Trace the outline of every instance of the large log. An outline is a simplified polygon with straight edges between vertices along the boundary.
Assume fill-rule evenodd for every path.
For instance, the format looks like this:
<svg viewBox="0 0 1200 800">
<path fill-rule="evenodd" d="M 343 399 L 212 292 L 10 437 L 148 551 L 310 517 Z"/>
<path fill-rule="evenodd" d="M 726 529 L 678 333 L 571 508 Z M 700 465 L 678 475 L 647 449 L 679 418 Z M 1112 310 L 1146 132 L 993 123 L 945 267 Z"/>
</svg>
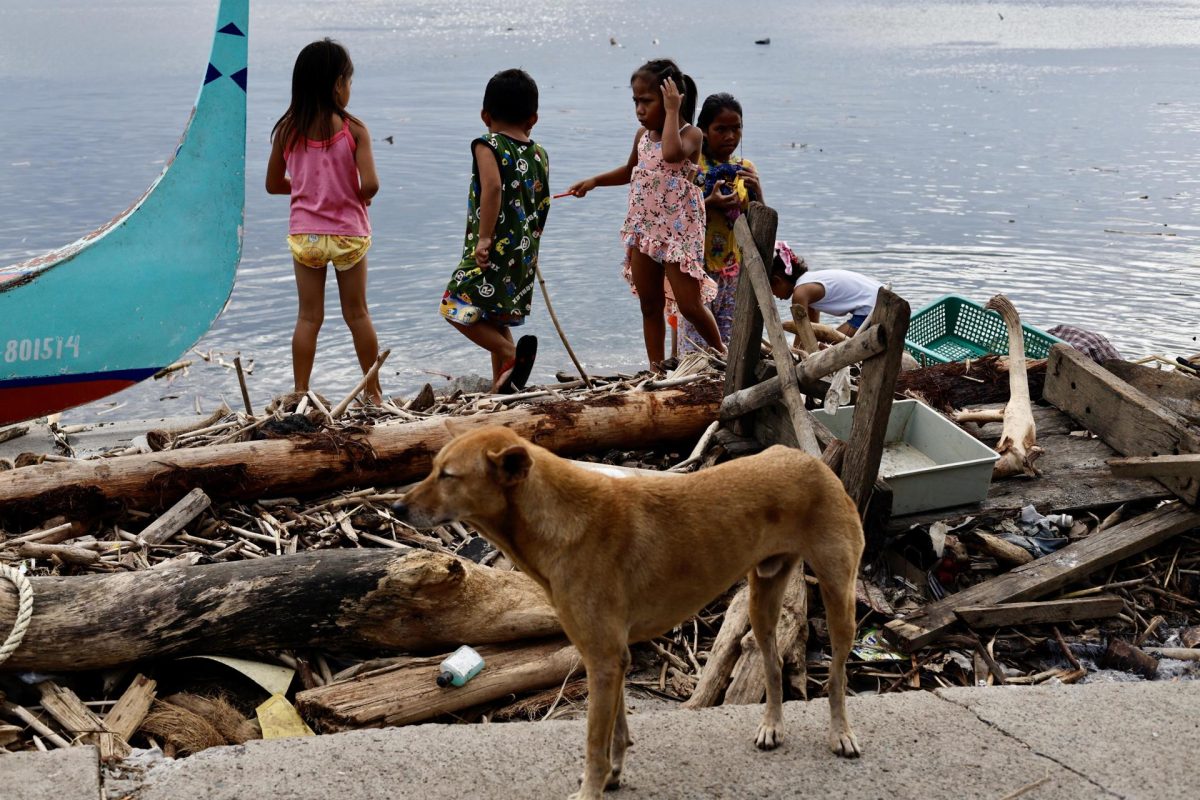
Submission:
<svg viewBox="0 0 1200 800">
<path fill-rule="evenodd" d="M 451 649 L 464 642 L 491 643 L 561 634 L 559 622 L 541 589 L 523 573 L 490 569 L 448 555 L 419 550 L 343 550 L 331 549 L 253 560 L 70 578 L 33 577 L 34 613 L 22 643 L 1 669 L 49 671 L 100 669 L 156 657 L 220 653 L 229 654 L 317 646 L 417 652 Z M 0 582 L 0 621 L 14 619 L 18 597 L 9 582 Z"/>
<path fill-rule="evenodd" d="M 347 486 L 392 486 L 419 479 L 428 472 L 434 455 L 451 437 L 443 419 L 433 418 L 419 422 L 382 425 L 360 432 L 325 431 L 301 438 L 257 441 L 85 461 L 51 462 L 0 473 L 0 520 L 36 521 L 60 512 L 75 518 L 102 514 L 125 503 L 145 509 L 168 507 L 198 487 L 216 501 L 329 490 Z M 583 401 L 561 400 L 495 413 L 456 418 L 456 429 L 486 424 L 505 425 L 546 448 L 565 454 L 632 446 L 644 447 L 697 438 L 717 416 L 721 388 L 713 382 L 699 382 L 668 390 L 596 396 Z"/>
<path fill-rule="evenodd" d="M 941 364 L 901 372 L 896 379 L 896 392 L 919 398 L 933 408 L 947 413 L 963 408 L 996 403 L 1006 403 L 1009 398 L 1009 360 L 1005 357 L 990 355 L 979 359 Z M 1046 373 L 1046 359 L 1027 360 L 1027 377 L 1031 400 L 1038 401 L 1042 396 Z"/>
<path fill-rule="evenodd" d="M 485 661 L 485 669 L 463 686 L 441 688 L 435 683 L 442 656 L 415 659 L 298 693 L 296 699 L 298 711 L 321 732 L 331 732 L 368 727 L 403 725 L 428 720 L 440 715 L 459 711 L 510 695 L 561 685 L 572 674 L 582 674 L 584 669 L 579 652 L 564 639 L 557 638 L 538 643 L 514 646 L 476 648 Z"/>
</svg>

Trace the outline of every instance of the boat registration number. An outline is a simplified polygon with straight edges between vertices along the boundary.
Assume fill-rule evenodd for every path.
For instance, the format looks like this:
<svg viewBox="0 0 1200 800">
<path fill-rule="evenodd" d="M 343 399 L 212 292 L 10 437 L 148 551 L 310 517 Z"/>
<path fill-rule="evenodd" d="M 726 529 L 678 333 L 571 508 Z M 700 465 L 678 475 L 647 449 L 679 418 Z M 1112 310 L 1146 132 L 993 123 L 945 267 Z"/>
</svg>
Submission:
<svg viewBox="0 0 1200 800">
<path fill-rule="evenodd" d="M 65 357 L 79 358 L 79 335 L 65 337 L 46 337 L 39 339 L 9 339 L 4 348 L 4 363 L 24 362 L 43 360 L 61 360 Z"/>
</svg>

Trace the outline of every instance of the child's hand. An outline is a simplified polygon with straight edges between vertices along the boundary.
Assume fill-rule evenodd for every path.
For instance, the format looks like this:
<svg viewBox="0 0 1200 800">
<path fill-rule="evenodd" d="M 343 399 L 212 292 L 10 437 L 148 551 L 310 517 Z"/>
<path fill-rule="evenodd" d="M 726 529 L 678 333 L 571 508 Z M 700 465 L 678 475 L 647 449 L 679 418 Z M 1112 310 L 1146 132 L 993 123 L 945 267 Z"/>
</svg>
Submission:
<svg viewBox="0 0 1200 800">
<path fill-rule="evenodd" d="M 594 178 L 590 178 L 572 184 L 567 190 L 568 193 L 574 196 L 582 198 L 590 191 L 595 188 L 597 184 Z"/>
<path fill-rule="evenodd" d="M 664 109 L 668 114 L 674 112 L 678 115 L 682 102 L 682 95 L 672 78 L 668 77 L 662 82 L 661 87 Z"/>
<path fill-rule="evenodd" d="M 761 200 L 763 193 L 758 173 L 753 167 L 743 164 L 740 168 L 740 176 L 750 192 L 750 198 Z"/>
<path fill-rule="evenodd" d="M 713 190 L 705 198 L 705 202 L 708 207 L 719 210 L 725 210 L 739 207 L 740 201 L 736 192 L 726 192 L 725 188 L 728 184 L 723 180 L 718 180 L 713 185 Z"/>
<path fill-rule="evenodd" d="M 489 263 L 490 250 L 494 240 L 494 237 L 480 237 L 477 243 L 474 254 L 476 265 L 482 269 L 486 269 Z"/>
</svg>

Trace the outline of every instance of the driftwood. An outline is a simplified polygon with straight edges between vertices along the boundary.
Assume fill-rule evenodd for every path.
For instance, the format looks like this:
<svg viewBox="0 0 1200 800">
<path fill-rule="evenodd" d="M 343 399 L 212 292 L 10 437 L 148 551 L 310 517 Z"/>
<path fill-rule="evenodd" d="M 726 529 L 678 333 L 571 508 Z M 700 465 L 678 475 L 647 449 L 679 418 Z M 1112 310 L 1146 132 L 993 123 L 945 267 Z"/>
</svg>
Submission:
<svg viewBox="0 0 1200 800">
<path fill-rule="evenodd" d="M 1026 369 L 1023 333 L 1019 316 L 1015 308 L 1004 295 L 996 295 L 988 301 L 986 308 L 997 311 L 1004 320 L 1009 333 L 1009 359 L 1010 396 L 1004 411 L 1002 435 L 996 449 L 1001 456 L 994 466 L 993 478 L 1009 477 L 1020 474 L 1035 476 L 1040 474 L 1034 463 L 1043 451 L 1036 445 L 1036 427 L 1033 416 Z"/>
<path fill-rule="evenodd" d="M 22 644 L 3 665 L 3 670 L 73 671 L 111 667 L 153 657 L 243 652 L 327 646 L 420 652 L 453 647 L 465 641 L 483 644 L 560 634 L 560 625 L 542 590 L 525 574 L 483 567 L 452 556 L 420 550 L 359 550 L 325 550 L 201 566 L 168 566 L 154 570 L 68 578 L 32 577 L 36 608 Z M 16 590 L 5 581 L 0 586 L 0 620 L 16 617 Z"/>
<path fill-rule="evenodd" d="M 1200 525 L 1200 514 L 1177 503 L 1172 503 L 1097 533 L 1011 571 L 965 589 L 924 607 L 907 618 L 894 620 L 884 627 L 887 637 L 906 651 L 920 649 L 945 634 L 957 621 L 956 610 L 965 607 L 1031 600 L 1044 596 L 1065 585 Z"/>
<path fill-rule="evenodd" d="M 81 738 L 84 743 L 97 745 L 101 761 L 107 761 L 122 758 L 130 753 L 131 749 L 127 742 L 120 738 L 98 717 L 68 688 L 60 686 L 51 681 L 43 681 L 38 687 L 41 693 L 42 706 L 60 725 L 74 737 Z"/>
<path fill-rule="evenodd" d="M 793 652 L 799 642 L 802 653 L 807 639 L 807 587 L 802 568 L 796 568 L 785 590 L 783 602 L 776 632 L 778 651 L 782 657 Z M 734 669 L 724 700 L 725 704 L 754 704 L 762 702 L 766 691 L 762 654 L 752 632 L 744 634 L 742 648 L 743 654 Z M 802 657 L 796 665 L 803 668 L 805 662 Z"/>
<path fill-rule="evenodd" d="M 963 541 L 973 544 L 1003 565 L 1010 567 L 1026 564 L 1034 560 L 1033 555 L 1026 549 L 985 531 L 969 531 L 960 535 Z"/>
<path fill-rule="evenodd" d="M 139 673 L 104 718 L 104 725 L 123 740 L 128 741 L 139 728 L 149 711 L 156 697 L 157 682 Z"/>
<path fill-rule="evenodd" d="M 1200 433 L 1182 417 L 1072 348 L 1056 344 L 1051 350 L 1045 397 L 1077 422 L 1095 433 L 1121 455 L 1134 456 L 1200 454 Z M 1200 496 L 1200 480 L 1195 477 L 1163 475 L 1157 480 L 1187 503 L 1196 504 Z"/>
<path fill-rule="evenodd" d="M 484 669 L 463 686 L 440 688 L 436 683 L 439 665 L 445 655 L 413 659 L 359 675 L 351 679 L 300 692 L 296 696 L 297 709 L 321 732 L 330 732 L 367 727 L 403 725 L 428 720 L 443 714 L 452 713 L 515 694 L 562 685 L 572 674 L 583 674 L 584 668 L 579 652 L 564 639 L 556 638 L 532 644 L 476 648 L 486 663 Z"/>
<path fill-rule="evenodd" d="M 1140 457 L 1115 458 L 1106 461 L 1113 475 L 1121 477 L 1190 477 L 1200 480 L 1200 454 L 1187 454 L 1183 455 L 1167 455 Z"/>
<path fill-rule="evenodd" d="M 108 459 L 47 463 L 0 473 L 0 518 L 40 520 L 58 511 L 78 518 L 100 514 L 130 503 L 144 509 L 168 507 L 197 487 L 215 500 L 271 496 L 329 490 L 345 486 L 398 485 L 423 477 L 437 452 L 451 437 L 443 419 L 434 418 L 412 423 L 378 426 L 362 432 L 325 431 L 299 438 L 256 441 L 167 451 Z M 558 453 L 574 453 L 626 446 L 646 447 L 698 437 L 717 416 L 718 388 L 710 383 L 696 383 L 669 390 L 593 396 L 582 402 L 567 400 L 457 419 L 459 429 L 484 424 L 502 424 Z"/>
<path fill-rule="evenodd" d="M 982 606 L 963 606 L 955 609 L 956 615 L 971 627 L 988 628 L 1061 622 L 1112 617 L 1121 612 L 1125 605 L 1124 598 L 1111 595 L 1103 596 L 1034 602 L 1006 603 Z"/>
<path fill-rule="evenodd" d="M 742 586 L 733 597 L 726 610 L 723 622 L 702 670 L 697 685 L 688 700 L 683 704 L 685 708 L 702 708 L 716 705 L 720 700 L 737 661 L 741 654 L 741 641 L 749 626 L 749 594 L 747 586 Z"/>
<path fill-rule="evenodd" d="M 903 371 L 897 376 L 896 392 L 920 399 L 934 408 L 947 413 L 971 406 L 1005 403 L 1009 398 L 1009 359 L 1002 356 L 991 355 L 978 359 L 933 365 L 912 370 Z M 1026 361 L 1026 372 L 1031 400 L 1041 400 L 1046 374 L 1046 359 Z"/>
</svg>

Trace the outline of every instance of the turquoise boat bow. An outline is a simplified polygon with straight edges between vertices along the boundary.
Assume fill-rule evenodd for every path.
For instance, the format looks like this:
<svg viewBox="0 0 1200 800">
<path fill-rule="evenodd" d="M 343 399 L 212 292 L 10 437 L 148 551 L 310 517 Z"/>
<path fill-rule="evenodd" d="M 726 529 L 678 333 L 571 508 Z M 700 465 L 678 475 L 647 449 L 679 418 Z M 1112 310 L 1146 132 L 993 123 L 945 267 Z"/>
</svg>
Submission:
<svg viewBox="0 0 1200 800">
<path fill-rule="evenodd" d="M 222 0 L 203 84 L 175 156 L 152 185 L 130 208 L 93 232 L 56 251 L 0 269 L 0 425 L 53 413 L 101 398 L 147 378 L 185 353 L 210 327 L 229 301 L 241 253 L 244 214 L 248 16 L 248 0 Z"/>
</svg>

